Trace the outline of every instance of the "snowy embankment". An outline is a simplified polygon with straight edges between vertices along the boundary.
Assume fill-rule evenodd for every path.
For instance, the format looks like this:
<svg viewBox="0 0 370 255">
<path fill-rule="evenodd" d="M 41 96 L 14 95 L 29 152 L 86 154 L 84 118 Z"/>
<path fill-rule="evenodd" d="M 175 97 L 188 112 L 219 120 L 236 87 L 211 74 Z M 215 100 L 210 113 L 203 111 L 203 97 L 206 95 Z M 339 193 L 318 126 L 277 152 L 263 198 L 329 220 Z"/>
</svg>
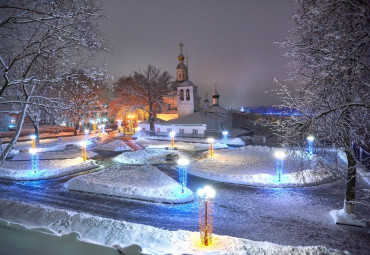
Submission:
<svg viewBox="0 0 370 255">
<path fill-rule="evenodd" d="M 52 160 L 39 160 L 37 163 L 37 168 L 36 173 L 33 167 L 31 161 L 7 161 L 3 163 L 0 167 L 0 178 L 12 180 L 36 180 L 53 178 L 67 175 L 88 170 L 98 167 L 94 160 L 89 160 L 85 161 L 81 158 L 73 158 L 75 159 Z"/>
<path fill-rule="evenodd" d="M 48 228 L 29 228 L 23 225 L 0 220 L 0 245 L 1 249 L 0 254 L 11 254 L 46 255 L 55 254 L 56 250 L 59 254 L 78 255 L 82 254 L 97 255 L 119 255 L 119 252 L 114 248 L 80 240 L 81 238 L 80 234 L 76 232 L 72 232 L 68 234 L 61 235 Z"/>
<path fill-rule="evenodd" d="M 99 144 L 94 147 L 94 150 L 101 151 L 109 151 L 116 152 L 131 151 L 131 148 L 122 141 L 120 140 L 115 140 L 115 141 L 105 144 Z"/>
<path fill-rule="evenodd" d="M 174 203 L 182 203 L 192 201 L 194 196 L 191 190 L 185 189 L 184 195 L 181 192 L 181 185 L 155 167 L 150 165 L 144 166 L 137 166 L 117 165 L 101 171 L 94 173 L 78 176 L 69 180 L 64 185 L 67 189 L 72 190 L 100 194 L 109 195 L 133 199 L 137 199 L 157 202 Z"/>
<path fill-rule="evenodd" d="M 64 159 L 72 159 L 80 157 L 82 156 L 81 148 L 75 147 L 69 147 L 71 148 L 66 148 L 62 150 L 53 150 L 53 151 L 38 149 L 37 156 L 39 160 L 43 160 Z M 15 156 L 12 160 L 14 161 L 23 160 L 32 160 L 32 154 L 28 152 L 19 152 L 19 154 Z M 87 158 L 93 158 L 97 156 L 97 153 L 91 151 L 87 151 L 86 154 Z"/>
<path fill-rule="evenodd" d="M 179 155 L 179 152 L 171 150 L 157 149 L 147 149 L 138 151 L 130 152 L 125 152 L 119 155 L 114 158 L 114 161 L 121 163 L 130 164 L 140 165 L 147 164 L 159 164 L 166 163 L 166 158 L 167 156 L 167 160 L 169 155 L 173 155 L 174 156 Z"/>
<path fill-rule="evenodd" d="M 281 181 L 278 181 L 276 167 L 276 161 L 273 153 L 280 149 L 265 147 L 267 146 L 246 146 L 246 147 L 224 150 L 215 151 L 214 157 L 209 157 L 190 164 L 188 171 L 191 174 L 201 177 L 218 181 L 232 183 L 250 185 L 276 187 L 285 187 L 308 186 L 315 185 L 332 181 L 336 178 L 335 174 L 327 168 L 322 158 L 318 156 L 309 156 L 303 153 L 297 151 L 291 152 L 285 160 Z"/>
<path fill-rule="evenodd" d="M 305 247 L 297 246 L 287 246 L 279 245 L 267 242 L 259 242 L 227 236 L 214 235 L 212 245 L 208 247 L 200 246 L 199 232 L 193 232 L 180 230 L 176 231 L 170 231 L 150 226 L 105 218 L 46 206 L 0 199 L 0 218 L 9 221 L 15 222 L 29 226 L 48 228 L 60 234 L 68 234 L 72 232 L 78 232 L 81 236 L 81 240 L 89 241 L 108 246 L 119 246 L 124 247 L 133 244 L 137 244 L 142 247 L 143 253 L 150 254 L 257 254 L 270 255 L 274 254 L 287 255 L 309 254 L 313 255 L 336 254 L 348 254 L 340 251 L 327 248 L 323 246 L 309 246 Z M 198 220 L 194 219 L 196 225 Z M 42 246 L 38 248 L 42 251 Z"/>
</svg>

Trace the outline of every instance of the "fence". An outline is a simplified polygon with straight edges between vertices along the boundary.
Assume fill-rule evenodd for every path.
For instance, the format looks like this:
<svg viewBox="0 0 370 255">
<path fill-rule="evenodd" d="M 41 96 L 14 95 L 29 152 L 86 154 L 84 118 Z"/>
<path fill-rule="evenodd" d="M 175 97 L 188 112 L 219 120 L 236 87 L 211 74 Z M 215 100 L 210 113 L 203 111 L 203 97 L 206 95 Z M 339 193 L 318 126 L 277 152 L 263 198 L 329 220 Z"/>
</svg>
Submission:
<svg viewBox="0 0 370 255">
<path fill-rule="evenodd" d="M 370 152 L 367 151 L 362 148 L 362 147 L 355 144 L 353 144 L 353 150 L 356 157 L 358 161 L 362 163 L 366 168 L 366 169 L 370 170 Z"/>
</svg>

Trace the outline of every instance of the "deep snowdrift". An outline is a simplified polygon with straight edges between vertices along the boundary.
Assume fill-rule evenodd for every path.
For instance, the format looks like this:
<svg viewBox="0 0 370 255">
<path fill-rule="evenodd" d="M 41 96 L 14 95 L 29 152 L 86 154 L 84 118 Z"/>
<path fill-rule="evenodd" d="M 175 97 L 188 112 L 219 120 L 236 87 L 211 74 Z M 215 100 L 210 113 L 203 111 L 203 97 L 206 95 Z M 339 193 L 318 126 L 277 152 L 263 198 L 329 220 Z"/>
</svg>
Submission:
<svg viewBox="0 0 370 255">
<path fill-rule="evenodd" d="M 94 160 L 89 160 L 85 161 L 81 158 L 77 158 L 73 159 L 53 160 L 38 160 L 38 168 L 35 174 L 32 168 L 32 161 L 7 161 L 3 163 L 0 167 L 0 178 L 8 179 L 13 180 L 36 180 L 53 178 L 67 175 L 79 172 L 84 171 L 98 167 Z"/>
<path fill-rule="evenodd" d="M 268 255 L 277 254 L 281 255 L 308 254 L 314 255 L 335 254 L 345 254 L 336 250 L 329 249 L 323 246 L 311 246 L 303 247 L 279 245 L 267 242 L 259 242 L 227 236 L 214 235 L 213 244 L 209 247 L 204 247 L 200 245 L 199 236 L 199 232 L 193 232 L 180 230 L 176 231 L 170 231 L 157 228 L 150 226 L 105 218 L 89 215 L 91 214 L 77 213 L 72 211 L 8 200 L 0 199 L 0 218 L 34 227 L 46 227 L 60 234 L 67 234 L 73 232 L 78 232 L 81 236 L 82 240 L 89 240 L 100 244 L 109 246 L 118 245 L 123 247 L 135 243 L 143 247 L 143 253 L 156 254 L 258 254 Z"/>
<path fill-rule="evenodd" d="M 78 176 L 69 180 L 64 185 L 67 189 L 98 194 L 110 195 L 129 198 L 145 200 L 157 202 L 178 203 L 182 203 L 192 201 L 194 198 L 192 191 L 186 189 L 184 194 L 181 194 L 181 185 L 155 167 L 150 165 L 142 166 L 137 166 L 117 165 L 101 171 L 94 173 Z"/>
<path fill-rule="evenodd" d="M 225 182 L 250 185 L 267 186 L 287 187 L 316 185 L 334 180 L 335 176 L 325 165 L 321 157 L 315 156 L 309 156 L 303 153 L 297 151 L 293 152 L 285 159 L 282 180 L 278 182 L 276 168 L 276 161 L 274 157 L 274 152 L 281 149 L 265 147 L 267 146 L 247 146 L 245 147 L 215 151 L 215 156 L 211 158 L 209 157 L 197 161 L 190 164 L 188 172 L 191 174 L 210 179 Z"/>
</svg>

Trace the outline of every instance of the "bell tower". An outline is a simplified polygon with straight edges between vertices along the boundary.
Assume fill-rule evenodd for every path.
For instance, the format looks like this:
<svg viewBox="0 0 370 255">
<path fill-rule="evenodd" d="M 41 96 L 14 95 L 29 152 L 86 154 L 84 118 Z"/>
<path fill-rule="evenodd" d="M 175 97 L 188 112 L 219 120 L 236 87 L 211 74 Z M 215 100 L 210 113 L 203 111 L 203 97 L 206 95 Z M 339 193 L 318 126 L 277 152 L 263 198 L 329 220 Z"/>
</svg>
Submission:
<svg viewBox="0 0 370 255">
<path fill-rule="evenodd" d="M 180 49 L 180 53 L 178 57 L 179 63 L 176 68 L 176 79 L 178 82 L 182 82 L 188 79 L 188 72 L 187 67 L 184 63 L 184 60 L 185 58 L 183 54 L 183 48 L 184 44 L 181 42 L 179 45 Z"/>
</svg>

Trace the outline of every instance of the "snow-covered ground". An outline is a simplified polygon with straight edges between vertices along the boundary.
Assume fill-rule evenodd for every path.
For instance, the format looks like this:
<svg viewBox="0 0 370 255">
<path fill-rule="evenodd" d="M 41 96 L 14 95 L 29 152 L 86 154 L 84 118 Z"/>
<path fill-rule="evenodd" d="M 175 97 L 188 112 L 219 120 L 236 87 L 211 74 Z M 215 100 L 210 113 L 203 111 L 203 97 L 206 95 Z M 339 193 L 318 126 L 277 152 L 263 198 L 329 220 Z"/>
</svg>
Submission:
<svg viewBox="0 0 370 255">
<path fill-rule="evenodd" d="M 358 226 L 362 227 L 366 227 L 366 220 L 362 219 L 360 219 L 354 214 L 347 214 L 344 209 L 339 209 L 341 210 L 332 210 L 331 209 L 330 214 L 332 218 L 336 224 L 341 224 Z"/>
<path fill-rule="evenodd" d="M 82 151 L 81 153 L 81 148 L 76 147 L 74 146 L 75 147 L 66 148 L 59 150 L 47 150 L 43 149 L 43 150 L 40 149 L 41 152 L 38 152 L 37 155 L 39 160 L 43 160 L 62 159 L 71 159 L 81 157 Z M 32 158 L 32 154 L 28 152 L 20 152 L 15 156 L 14 156 L 12 160 L 16 161 L 21 160 L 31 160 Z M 87 158 L 92 158 L 96 157 L 97 153 L 90 151 L 86 151 Z"/>
<path fill-rule="evenodd" d="M 199 142 L 185 142 L 175 141 L 175 147 L 179 150 L 200 151 L 204 151 L 209 149 L 209 144 L 207 143 L 203 140 L 203 143 Z M 152 140 L 144 138 L 140 138 L 136 140 L 136 144 L 137 143 L 143 147 L 149 149 L 164 149 L 171 146 L 171 141 Z M 213 146 L 215 150 L 217 149 L 228 148 L 228 146 L 227 145 L 222 143 L 222 142 L 215 141 L 214 145 Z"/>
<path fill-rule="evenodd" d="M 144 149 L 146 150 L 142 150 L 131 152 L 125 152 L 119 155 L 114 158 L 114 161 L 121 163 L 130 164 L 140 165 L 145 164 L 159 164 L 166 163 L 166 156 L 169 155 L 179 155 L 179 152 L 175 151 L 176 150 L 154 149 Z"/>
<path fill-rule="evenodd" d="M 131 151 L 131 148 L 122 141 L 120 140 L 115 140 L 115 141 L 105 144 L 97 144 L 94 149 L 94 150 L 101 151 L 111 151 L 116 152 Z"/>
<path fill-rule="evenodd" d="M 89 160 L 85 161 L 81 158 L 76 158 L 72 159 L 48 160 L 37 160 L 37 170 L 35 174 L 32 164 L 32 161 L 7 161 L 3 163 L 0 167 L 0 178 L 8 179 L 13 180 L 36 180 L 53 178 L 67 175 L 75 173 L 84 171 L 98 167 L 94 160 Z"/>
<path fill-rule="evenodd" d="M 59 254 L 78 255 L 82 254 L 97 255 L 119 255 L 119 252 L 114 248 L 93 243 L 80 240 L 81 238 L 78 232 L 72 232 L 68 234 L 62 235 L 48 228 L 30 228 L 21 224 L 11 223 L 0 219 L 0 245 L 1 249 L 0 254 L 16 254 L 39 255 L 47 255 L 54 254 L 57 250 Z"/>
<path fill-rule="evenodd" d="M 177 203 L 182 203 L 192 201 L 194 198 L 192 191 L 186 188 L 184 194 L 181 193 L 181 185 L 155 167 L 150 165 L 140 166 L 134 166 L 124 165 L 120 164 L 98 172 L 79 176 L 71 179 L 64 185 L 67 189 L 98 194 L 110 195 L 128 198 L 152 201 L 156 202 Z"/>
<path fill-rule="evenodd" d="M 247 146 L 245 147 L 215 151 L 214 157 L 208 157 L 192 163 L 189 166 L 188 173 L 209 179 L 225 182 L 250 185 L 284 187 L 305 186 L 316 185 L 334 180 L 337 177 L 326 167 L 324 162 L 321 157 L 315 155 L 309 156 L 303 153 L 297 151 L 291 152 L 285 160 L 281 181 L 278 181 L 276 167 L 276 161 L 274 155 L 276 151 L 282 149 L 271 148 L 264 146 Z"/>
<path fill-rule="evenodd" d="M 262 254 L 266 255 L 279 254 L 281 255 L 288 254 L 292 255 L 297 254 L 325 255 L 323 254 L 349 254 L 337 250 L 333 250 L 323 246 L 287 246 L 279 245 L 267 242 L 259 242 L 227 236 L 213 235 L 213 240 L 212 245 L 207 247 L 201 246 L 198 232 L 193 232 L 181 230 L 175 231 L 170 231 L 150 226 L 105 218 L 41 205 L 13 201 L 4 199 L 0 199 L 0 218 L 32 227 L 50 228 L 50 232 L 56 232 L 63 235 L 76 232 L 81 236 L 81 240 L 89 241 L 108 246 L 125 247 L 135 243 L 143 248 L 143 253 L 150 254 L 257 254 Z M 194 219 L 196 223 L 199 219 Z"/>
</svg>

